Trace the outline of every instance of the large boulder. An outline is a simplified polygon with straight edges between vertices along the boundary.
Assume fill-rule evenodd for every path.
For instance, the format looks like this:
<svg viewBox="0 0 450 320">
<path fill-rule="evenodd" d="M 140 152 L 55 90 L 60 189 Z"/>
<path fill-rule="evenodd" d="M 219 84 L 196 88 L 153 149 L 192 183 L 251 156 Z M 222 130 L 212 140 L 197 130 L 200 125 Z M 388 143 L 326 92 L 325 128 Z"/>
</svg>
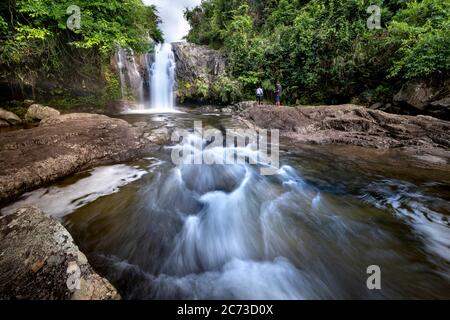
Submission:
<svg viewBox="0 0 450 320">
<path fill-rule="evenodd" d="M 0 136 L 0 203 L 8 202 L 23 193 L 84 169 L 98 165 L 126 161 L 142 155 L 152 148 L 158 148 L 150 139 L 144 138 L 145 130 L 141 128 L 135 127 L 123 120 L 110 118 L 102 115 L 88 114 L 69 114 L 43 120 L 37 128 L 3 133 Z"/>
<path fill-rule="evenodd" d="M 450 78 L 444 80 L 440 79 L 422 80 L 412 80 L 403 85 L 402 89 L 394 96 L 394 102 L 401 107 L 411 110 L 415 114 L 431 115 L 446 120 L 450 120 Z"/>
<path fill-rule="evenodd" d="M 249 108 L 242 113 L 242 118 L 257 127 L 267 129 L 279 129 L 281 135 L 302 143 L 325 144 L 345 144 L 376 148 L 400 148 L 404 147 L 425 148 L 436 148 L 446 151 L 450 150 L 450 122 L 427 116 L 408 116 L 391 114 L 377 110 L 372 110 L 358 105 L 343 105 L 337 106 L 287 107 L 263 106 L 254 106 Z"/>
<path fill-rule="evenodd" d="M 57 221 L 45 215 L 37 207 L 28 207 L 19 210 L 12 215 L 0 217 L 0 299 L 39 300 L 103 300 L 120 299 L 118 292 L 108 281 L 97 274 L 90 265 L 86 257 L 77 247 L 68 231 Z"/>
<path fill-rule="evenodd" d="M 171 138 L 171 134 L 170 130 L 166 127 L 162 127 L 151 131 L 144 134 L 144 138 L 153 143 L 157 145 L 165 145 Z"/>
<path fill-rule="evenodd" d="M 28 109 L 25 117 L 28 121 L 32 121 L 36 120 L 40 121 L 45 119 L 54 118 L 60 116 L 60 112 L 59 111 L 47 106 L 45 106 L 38 104 L 32 104 Z"/>
<path fill-rule="evenodd" d="M 3 128 L 11 126 L 9 125 L 11 124 L 6 121 L 1 119 L 0 120 L 0 128 Z"/>
<path fill-rule="evenodd" d="M 23 107 L 28 108 L 32 105 L 36 103 L 34 100 L 26 99 L 28 100 L 24 100 L 23 103 Z"/>
<path fill-rule="evenodd" d="M 22 123 L 22 121 L 18 116 L 13 113 L 8 111 L 1 108 L 0 109 L 0 120 L 1 120 L 5 121 L 11 125 L 17 125 Z"/>
</svg>

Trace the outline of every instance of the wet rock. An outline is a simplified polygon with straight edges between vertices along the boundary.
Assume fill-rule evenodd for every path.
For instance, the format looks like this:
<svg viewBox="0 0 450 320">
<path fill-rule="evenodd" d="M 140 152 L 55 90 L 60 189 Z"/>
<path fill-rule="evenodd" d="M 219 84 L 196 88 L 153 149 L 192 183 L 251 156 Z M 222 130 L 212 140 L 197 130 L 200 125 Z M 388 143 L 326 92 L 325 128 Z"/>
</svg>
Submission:
<svg viewBox="0 0 450 320">
<path fill-rule="evenodd" d="M 186 42 L 179 42 L 177 43 L 173 43 L 173 48 L 177 64 L 176 74 L 178 82 L 182 82 L 183 81 L 191 83 L 198 79 L 206 79 L 213 80 L 221 76 L 226 74 L 226 60 L 220 53 L 205 46 L 202 46 Z"/>
<path fill-rule="evenodd" d="M 210 96 L 204 96 L 204 92 L 196 92 L 196 84 L 200 82 L 205 86 L 210 87 L 222 77 L 226 75 L 226 60 L 220 52 L 207 47 L 185 42 L 173 43 L 173 49 L 176 61 L 176 80 L 178 84 L 177 98 L 182 101 L 189 99 L 193 99 L 202 97 L 203 100 L 209 100 Z"/>
<path fill-rule="evenodd" d="M 23 107 L 27 108 L 36 103 L 34 100 L 24 100 L 23 105 Z"/>
<path fill-rule="evenodd" d="M 374 110 L 378 110 L 383 108 L 383 104 L 381 103 L 376 103 L 372 105 L 371 104 L 370 109 Z"/>
<path fill-rule="evenodd" d="M 139 156 L 155 146 L 151 141 L 143 138 L 144 132 L 122 120 L 94 114 L 69 114 L 43 120 L 37 128 L 4 133 L 0 134 L 0 203 L 11 201 L 22 193 L 52 182 L 81 170 L 99 165 L 129 160 Z"/>
<path fill-rule="evenodd" d="M 413 80 L 403 85 L 402 89 L 395 95 L 394 99 L 395 103 L 404 108 L 408 108 L 417 114 L 429 115 L 450 121 L 450 108 L 449 104 L 450 96 L 450 78 L 446 79 Z"/>
<path fill-rule="evenodd" d="M 25 116 L 25 117 L 27 121 L 42 120 L 57 117 L 60 115 L 60 112 L 52 108 L 38 104 L 34 104 L 29 107 Z"/>
<path fill-rule="evenodd" d="M 11 125 L 17 125 L 22 123 L 22 121 L 18 116 L 13 113 L 6 110 L 0 108 L 0 120 L 2 120 L 10 124 Z"/>
<path fill-rule="evenodd" d="M 0 120 L 0 128 L 9 127 L 10 125 L 8 122 L 1 119 Z"/>
<path fill-rule="evenodd" d="M 252 107 L 262 107 L 256 103 L 258 102 L 252 101 L 243 101 L 245 102 L 240 102 L 234 105 L 233 108 L 236 112 L 241 112 L 246 110 Z"/>
<path fill-rule="evenodd" d="M 450 120 L 450 97 L 448 97 L 431 103 L 429 107 L 428 108 L 429 112 L 435 115 L 440 118 L 448 120 Z"/>
<path fill-rule="evenodd" d="M 239 114 L 251 107 L 258 107 L 258 104 L 254 101 L 244 101 L 242 102 L 236 103 L 236 104 L 224 107 L 217 111 L 227 114 Z M 206 109 L 202 109 L 203 112 Z"/>
<path fill-rule="evenodd" d="M 68 231 L 57 221 L 47 216 L 36 207 L 28 207 L 19 210 L 14 214 L 0 218 L 0 299 L 53 300 L 103 300 L 120 299 L 118 292 L 108 281 L 100 276 L 93 270 L 84 254 L 78 249 Z"/>
<path fill-rule="evenodd" d="M 171 139 L 171 134 L 170 130 L 166 127 L 161 127 L 163 128 L 158 128 L 144 134 L 144 137 L 150 142 L 159 145 L 164 145 L 168 143 Z"/>
<path fill-rule="evenodd" d="M 279 129 L 281 135 L 302 143 L 323 144 L 345 144 L 376 148 L 399 148 L 404 147 L 425 148 L 437 148 L 448 151 L 450 147 L 450 122 L 427 116 L 406 116 L 391 114 L 354 105 L 342 105 L 340 106 L 290 107 L 260 106 L 251 107 L 242 113 L 242 117 L 258 127 L 266 129 Z"/>
</svg>

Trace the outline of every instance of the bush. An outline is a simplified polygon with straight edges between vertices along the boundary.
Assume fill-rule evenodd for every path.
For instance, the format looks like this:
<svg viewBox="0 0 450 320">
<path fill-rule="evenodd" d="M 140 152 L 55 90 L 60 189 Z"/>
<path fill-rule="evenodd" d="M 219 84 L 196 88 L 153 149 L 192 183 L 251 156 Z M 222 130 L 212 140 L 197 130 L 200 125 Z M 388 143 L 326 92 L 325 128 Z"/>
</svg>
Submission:
<svg viewBox="0 0 450 320">
<path fill-rule="evenodd" d="M 242 97 L 242 88 L 241 83 L 228 77 L 222 76 L 217 82 L 212 85 L 211 92 L 211 100 L 214 102 L 226 105 L 227 104 L 231 104 L 239 101 Z"/>
</svg>

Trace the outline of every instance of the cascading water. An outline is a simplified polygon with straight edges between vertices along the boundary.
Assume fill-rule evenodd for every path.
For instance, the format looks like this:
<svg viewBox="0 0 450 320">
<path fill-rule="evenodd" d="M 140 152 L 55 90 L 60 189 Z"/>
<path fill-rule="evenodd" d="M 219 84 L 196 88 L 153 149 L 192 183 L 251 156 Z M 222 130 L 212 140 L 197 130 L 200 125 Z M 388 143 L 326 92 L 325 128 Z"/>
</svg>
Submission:
<svg viewBox="0 0 450 320">
<path fill-rule="evenodd" d="M 119 71 L 119 74 L 121 85 L 122 100 L 123 99 L 127 100 L 130 94 L 135 96 L 141 104 L 144 99 L 144 95 L 143 86 L 144 82 L 135 59 L 134 52 L 130 49 L 124 49 L 119 47 L 116 52 L 116 59 Z"/>
<path fill-rule="evenodd" d="M 36 205 L 51 215 L 62 220 L 94 265 L 118 288 L 125 299 L 341 299 L 448 299 L 450 295 L 450 259 L 448 171 L 422 169 L 402 171 L 405 163 L 414 164 L 414 160 L 398 160 L 398 154 L 383 151 L 383 156 L 394 166 L 377 165 L 378 151 L 370 151 L 369 162 L 360 156 L 361 149 L 345 146 L 334 151 L 329 147 L 305 147 L 298 151 L 280 152 L 282 167 L 272 176 L 262 176 L 259 168 L 267 165 L 250 143 L 245 147 L 211 147 L 211 140 L 191 131 L 191 121 L 202 119 L 209 128 L 239 128 L 240 122 L 225 117 L 184 114 L 179 117 L 164 115 L 160 117 L 170 126 L 187 129 L 191 134 L 177 144 L 160 149 L 147 158 L 125 164 L 99 168 L 79 176 L 77 181 L 72 177 L 58 185 L 34 191 L 23 196 L 19 202 L 2 209 L 1 213 L 7 215 L 29 205 Z M 173 152 L 217 160 L 234 157 L 234 151 L 258 165 L 241 164 L 227 165 L 190 165 L 191 161 L 176 165 L 171 160 Z M 366 269 L 373 265 L 382 267 L 382 290 L 368 290 Z M 148 121 L 148 116 L 124 115 L 124 119 Z M 427 183 L 415 184 L 425 176 Z"/>
<path fill-rule="evenodd" d="M 125 101 L 136 100 L 137 104 L 131 103 L 127 103 L 127 112 L 141 111 L 160 112 L 175 112 L 174 105 L 175 69 L 176 65 L 171 43 L 164 43 L 155 45 L 154 54 L 148 54 L 141 56 L 137 59 L 131 49 L 117 48 L 115 57 L 118 68 L 121 86 L 122 99 Z M 142 72 L 139 71 L 139 66 L 142 66 Z"/>
<path fill-rule="evenodd" d="M 150 83 L 151 91 L 151 108 L 158 110 L 174 110 L 174 96 L 175 74 L 175 60 L 171 44 L 167 43 L 163 44 L 158 44 L 155 48 L 154 61 L 151 70 L 151 85 Z"/>
</svg>

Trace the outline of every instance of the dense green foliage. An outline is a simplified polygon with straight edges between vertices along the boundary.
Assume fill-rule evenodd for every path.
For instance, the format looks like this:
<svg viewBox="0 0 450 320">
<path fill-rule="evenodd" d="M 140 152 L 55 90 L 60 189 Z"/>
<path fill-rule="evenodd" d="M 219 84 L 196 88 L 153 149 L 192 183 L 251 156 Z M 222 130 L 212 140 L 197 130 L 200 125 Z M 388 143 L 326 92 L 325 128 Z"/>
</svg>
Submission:
<svg viewBox="0 0 450 320">
<path fill-rule="evenodd" d="M 196 79 L 192 84 L 184 81 L 178 83 L 177 98 L 181 103 L 192 101 L 198 102 L 205 101 L 211 102 L 224 105 L 233 104 L 231 103 L 239 102 L 242 97 L 242 83 L 225 75 L 220 77 L 213 83 L 206 79 Z"/>
<path fill-rule="evenodd" d="M 0 75 L 3 81 L 12 81 L 31 86 L 43 79 L 49 79 L 53 82 L 65 82 L 69 85 L 77 85 L 82 89 L 92 83 L 91 87 L 99 86 L 106 89 L 104 96 L 110 98 L 116 96 L 117 79 L 109 71 L 109 60 L 116 45 L 132 48 L 136 52 L 148 52 L 152 43 L 151 39 L 162 41 L 162 35 L 158 27 L 158 20 L 155 7 L 146 7 L 141 0 L 118 0 L 102 1 L 80 0 L 75 2 L 66 0 L 6 0 L 0 6 Z M 70 30 L 67 25 L 68 18 L 75 12 L 67 10 L 74 3 L 81 9 L 81 28 Z M 100 86 L 99 79 L 107 84 Z"/>
<path fill-rule="evenodd" d="M 200 6 L 184 12 L 192 28 L 188 36 L 189 41 L 223 50 L 230 61 L 233 76 L 241 82 L 248 95 L 253 94 L 256 85 L 260 84 L 270 92 L 278 79 L 285 88 L 285 99 L 291 103 L 328 103 L 347 102 L 354 96 L 368 103 L 388 97 L 404 82 L 412 78 L 424 78 L 448 72 L 450 68 L 450 0 L 420 0 L 414 1 L 398 0 L 204 0 Z M 368 29 L 367 22 L 369 15 L 367 9 L 372 3 L 382 8 L 382 24 L 380 29 Z"/>
</svg>

